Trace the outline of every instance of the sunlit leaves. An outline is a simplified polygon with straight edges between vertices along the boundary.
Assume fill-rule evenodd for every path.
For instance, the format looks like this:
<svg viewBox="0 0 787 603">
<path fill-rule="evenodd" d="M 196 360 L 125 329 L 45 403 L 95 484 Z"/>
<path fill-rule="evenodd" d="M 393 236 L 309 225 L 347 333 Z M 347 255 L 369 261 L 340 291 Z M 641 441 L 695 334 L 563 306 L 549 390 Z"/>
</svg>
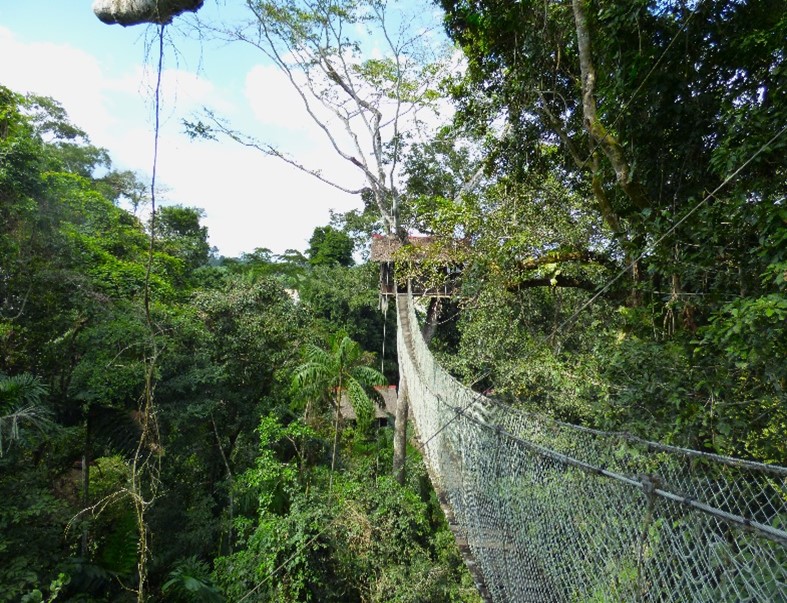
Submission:
<svg viewBox="0 0 787 603">
<path fill-rule="evenodd" d="M 341 332 L 330 337 L 327 349 L 311 344 L 306 344 L 302 349 L 303 363 L 296 368 L 293 378 L 293 385 L 298 394 L 319 405 L 330 404 L 330 408 L 335 412 L 339 412 L 341 397 L 346 389 L 355 411 L 362 431 L 368 428 L 374 415 L 372 402 L 369 392 L 373 386 L 386 385 L 385 377 L 378 371 L 370 367 L 371 355 L 363 351 L 357 343 Z"/>
</svg>

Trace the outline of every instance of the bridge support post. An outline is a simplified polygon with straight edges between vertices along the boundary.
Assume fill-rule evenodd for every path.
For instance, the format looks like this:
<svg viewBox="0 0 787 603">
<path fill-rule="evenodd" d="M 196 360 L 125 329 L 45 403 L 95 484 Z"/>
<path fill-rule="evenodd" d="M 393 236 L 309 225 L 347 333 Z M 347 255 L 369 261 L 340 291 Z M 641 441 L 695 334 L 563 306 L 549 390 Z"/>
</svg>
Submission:
<svg viewBox="0 0 787 603">
<path fill-rule="evenodd" d="M 393 455 L 393 471 L 395 479 L 400 485 L 404 485 L 406 474 L 405 470 L 406 466 L 407 426 L 409 411 L 409 404 L 407 386 L 405 378 L 402 374 L 400 378 L 395 420 L 394 448 Z"/>
</svg>

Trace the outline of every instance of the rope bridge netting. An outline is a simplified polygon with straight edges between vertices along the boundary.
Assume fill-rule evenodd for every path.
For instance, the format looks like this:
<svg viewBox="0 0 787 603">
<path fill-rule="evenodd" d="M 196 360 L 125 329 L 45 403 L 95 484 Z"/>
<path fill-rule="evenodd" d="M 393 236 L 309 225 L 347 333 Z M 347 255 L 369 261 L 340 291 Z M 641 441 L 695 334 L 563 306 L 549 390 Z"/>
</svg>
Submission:
<svg viewBox="0 0 787 603">
<path fill-rule="evenodd" d="M 438 495 L 448 503 L 461 538 L 466 538 L 477 578 L 482 578 L 482 594 L 496 603 L 609 602 L 787 602 L 787 469 L 658 444 L 620 433 L 601 432 L 527 414 L 489 399 L 463 386 L 436 363 L 420 334 L 411 297 L 400 295 L 397 300 L 399 362 L 424 457 Z"/>
</svg>

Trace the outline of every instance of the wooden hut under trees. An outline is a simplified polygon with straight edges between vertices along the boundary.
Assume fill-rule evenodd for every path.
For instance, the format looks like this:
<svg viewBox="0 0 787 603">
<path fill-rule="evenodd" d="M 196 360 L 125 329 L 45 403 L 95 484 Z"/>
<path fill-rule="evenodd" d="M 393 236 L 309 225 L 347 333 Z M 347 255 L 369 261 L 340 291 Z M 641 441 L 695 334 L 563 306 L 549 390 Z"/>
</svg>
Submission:
<svg viewBox="0 0 787 603">
<path fill-rule="evenodd" d="M 375 419 L 378 426 L 383 427 L 394 424 L 394 419 L 396 414 L 397 396 L 397 387 L 394 385 L 386 386 L 375 386 L 374 390 L 378 393 L 384 404 L 380 405 L 377 400 L 373 400 L 375 407 Z M 340 402 L 341 408 L 341 415 L 344 420 L 349 422 L 353 422 L 357 420 L 356 414 L 350 401 L 346 389 L 342 393 Z"/>
<path fill-rule="evenodd" d="M 396 236 L 373 235 L 371 247 L 370 260 L 380 264 L 380 294 L 384 299 L 407 290 L 407 281 L 410 281 L 413 295 L 434 298 L 454 297 L 457 293 L 459 280 L 467 250 L 467 243 L 463 240 L 446 240 L 431 236 L 409 236 L 407 244 L 403 244 Z M 396 263 L 399 267 L 397 274 L 393 271 Z"/>
</svg>

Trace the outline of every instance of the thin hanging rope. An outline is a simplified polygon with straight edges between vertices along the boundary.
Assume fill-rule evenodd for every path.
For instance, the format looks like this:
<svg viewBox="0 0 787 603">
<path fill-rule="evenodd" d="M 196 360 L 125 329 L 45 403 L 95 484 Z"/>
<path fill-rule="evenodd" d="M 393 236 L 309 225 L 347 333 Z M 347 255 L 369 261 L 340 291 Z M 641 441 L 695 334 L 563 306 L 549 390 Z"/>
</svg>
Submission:
<svg viewBox="0 0 787 603">
<path fill-rule="evenodd" d="M 154 94 L 154 126 L 153 155 L 150 190 L 151 196 L 151 211 L 149 244 L 144 289 L 144 303 L 147 321 L 151 327 L 153 326 L 150 309 L 150 281 L 154 256 L 156 217 L 157 208 L 156 203 L 156 182 L 157 178 L 160 132 L 160 121 L 161 87 L 163 67 L 164 45 L 164 32 L 166 25 L 162 24 L 158 29 L 158 58 L 156 84 Z"/>
<path fill-rule="evenodd" d="M 156 180 L 160 131 L 160 106 L 164 48 L 164 23 L 158 28 L 158 59 L 156 85 L 154 95 L 154 130 L 151 187 L 151 221 L 147 262 L 144 280 L 144 311 L 150 339 L 150 350 L 144 356 L 145 372 L 145 381 L 142 402 L 142 428 L 133 458 L 131 472 L 131 493 L 139 532 L 137 545 L 139 557 L 137 563 L 138 585 L 136 589 L 137 599 L 140 603 L 146 599 L 145 588 L 147 584 L 149 545 L 145 517 L 147 508 L 156 498 L 157 490 L 158 470 L 154 473 L 153 469 L 160 469 L 160 455 L 153 450 L 158 448 L 159 433 L 154 410 L 154 389 L 155 367 L 159 352 L 156 340 L 156 330 L 151 311 L 151 278 L 155 246 Z M 151 496 L 150 500 L 146 500 L 144 496 L 142 478 L 147 468 L 150 479 L 149 487 Z M 149 465 L 152 455 L 158 456 L 159 464 Z M 142 453 L 146 447 L 148 452 Z"/>
<path fill-rule="evenodd" d="M 273 578 L 293 560 L 338 522 L 339 516 L 330 522 L 319 532 L 300 547 L 289 557 L 278 566 L 270 573 L 266 576 L 255 586 L 237 601 L 241 603 L 257 591 Z"/>
<path fill-rule="evenodd" d="M 291 562 L 304 551 L 310 547 L 316 540 L 326 533 L 331 528 L 339 522 L 342 516 L 337 516 L 326 525 L 320 531 L 299 547 L 286 559 L 260 581 L 242 597 L 237 602 L 241 603 L 269 582 L 282 570 Z M 329 503 L 328 510 L 335 509 L 334 500 L 335 502 L 335 495 L 329 493 Z M 333 479 L 334 470 L 332 467 L 330 479 Z"/>
</svg>

